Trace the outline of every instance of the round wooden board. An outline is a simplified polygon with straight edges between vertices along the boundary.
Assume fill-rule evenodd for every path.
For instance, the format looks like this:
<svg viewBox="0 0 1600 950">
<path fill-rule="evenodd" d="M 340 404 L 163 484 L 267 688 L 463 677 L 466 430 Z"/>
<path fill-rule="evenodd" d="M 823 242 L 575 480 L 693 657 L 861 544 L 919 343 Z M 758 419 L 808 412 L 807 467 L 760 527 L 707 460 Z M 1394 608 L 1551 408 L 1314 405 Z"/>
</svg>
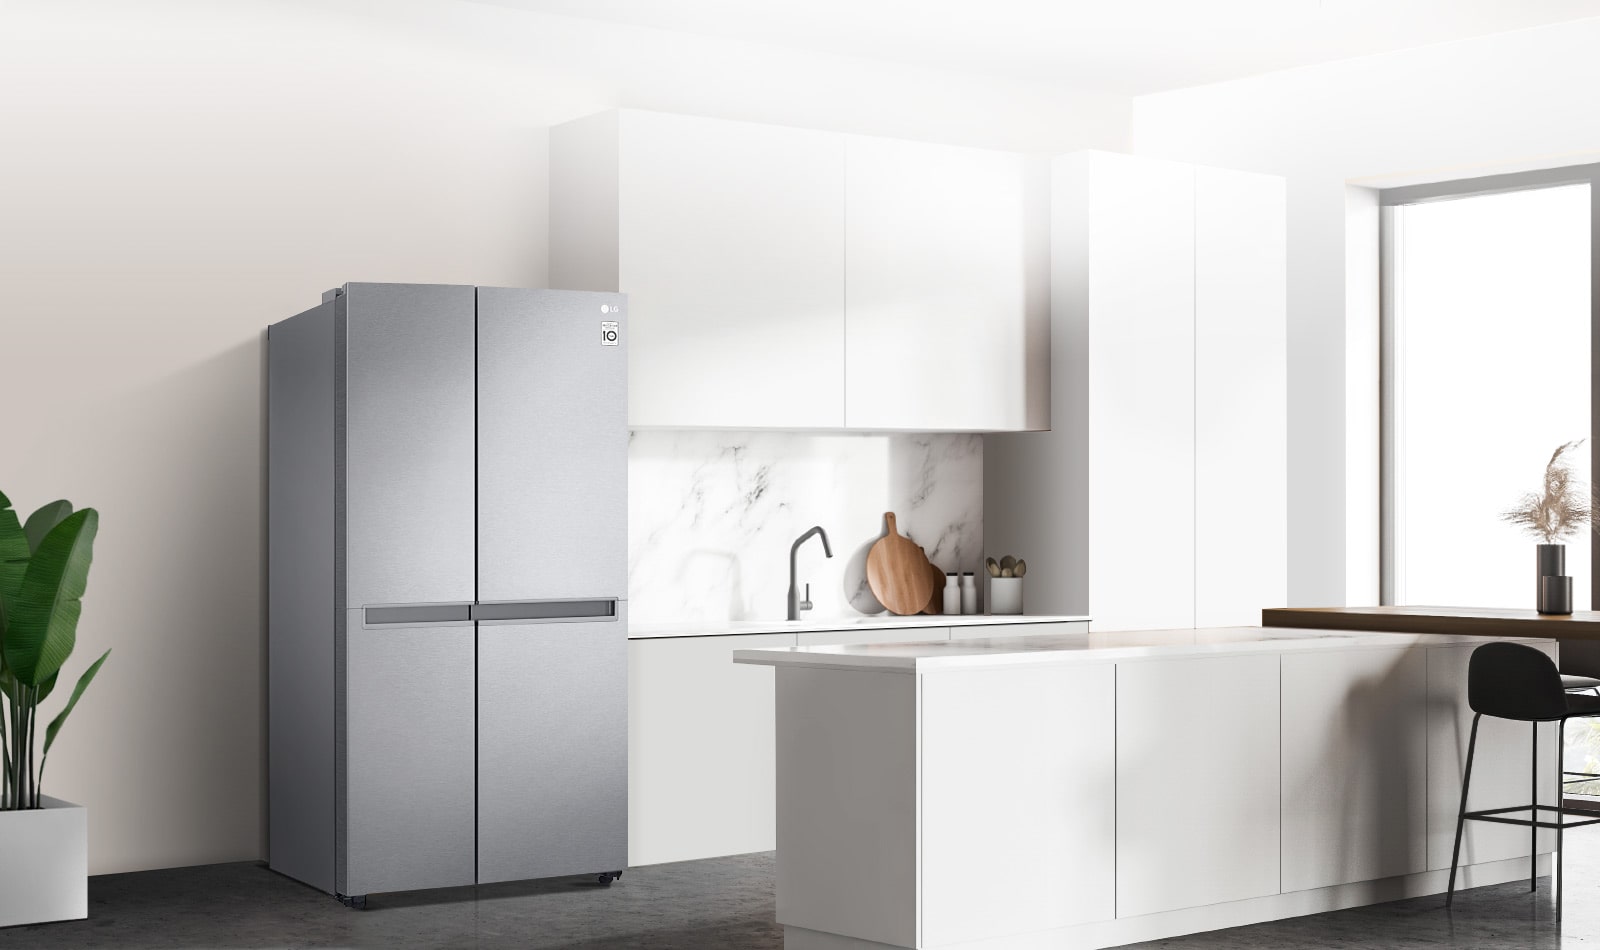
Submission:
<svg viewBox="0 0 1600 950">
<path fill-rule="evenodd" d="M 904 616 L 919 614 L 928 606 L 933 587 L 928 561 L 918 546 L 898 533 L 894 513 L 885 513 L 887 534 L 872 545 L 867 558 L 867 581 L 874 595 L 892 614 Z"/>
</svg>

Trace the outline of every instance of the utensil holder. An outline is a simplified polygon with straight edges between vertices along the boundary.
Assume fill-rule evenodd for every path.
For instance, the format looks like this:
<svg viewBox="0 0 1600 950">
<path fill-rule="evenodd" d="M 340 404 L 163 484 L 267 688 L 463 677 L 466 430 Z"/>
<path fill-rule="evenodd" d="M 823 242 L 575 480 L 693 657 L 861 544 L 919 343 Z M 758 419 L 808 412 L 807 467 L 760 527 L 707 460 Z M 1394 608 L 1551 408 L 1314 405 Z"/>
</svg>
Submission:
<svg viewBox="0 0 1600 950">
<path fill-rule="evenodd" d="M 1023 611 L 1023 578 L 1009 577 L 991 577 L 988 602 L 989 613 L 993 615 L 1020 615 Z"/>
</svg>

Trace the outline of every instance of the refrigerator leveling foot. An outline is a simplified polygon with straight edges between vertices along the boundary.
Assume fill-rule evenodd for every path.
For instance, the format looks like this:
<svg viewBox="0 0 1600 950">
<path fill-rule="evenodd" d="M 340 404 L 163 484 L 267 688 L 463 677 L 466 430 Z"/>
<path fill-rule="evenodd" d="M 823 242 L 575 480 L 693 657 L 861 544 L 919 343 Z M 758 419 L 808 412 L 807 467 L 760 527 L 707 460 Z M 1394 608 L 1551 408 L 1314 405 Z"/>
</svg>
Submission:
<svg viewBox="0 0 1600 950">
<path fill-rule="evenodd" d="M 336 895 L 337 899 L 347 907 L 359 910 L 364 910 L 367 906 L 367 895 Z"/>
<path fill-rule="evenodd" d="M 622 871 L 618 871 L 601 873 L 597 877 L 598 883 L 608 885 L 622 876 Z"/>
</svg>

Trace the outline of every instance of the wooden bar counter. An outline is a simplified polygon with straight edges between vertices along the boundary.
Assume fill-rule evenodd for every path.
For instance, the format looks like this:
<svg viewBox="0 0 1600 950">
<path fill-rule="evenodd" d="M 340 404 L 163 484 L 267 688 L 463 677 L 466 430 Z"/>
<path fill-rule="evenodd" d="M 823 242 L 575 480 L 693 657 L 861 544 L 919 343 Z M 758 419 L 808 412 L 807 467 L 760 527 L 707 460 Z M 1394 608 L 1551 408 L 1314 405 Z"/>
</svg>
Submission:
<svg viewBox="0 0 1600 950">
<path fill-rule="evenodd" d="M 1369 606 L 1365 607 L 1298 608 L 1269 608 L 1262 611 L 1262 626 L 1393 632 L 1530 637 L 1593 640 L 1600 641 L 1600 611 L 1576 611 L 1570 615 L 1544 615 L 1530 609 L 1411 606 Z"/>
<path fill-rule="evenodd" d="M 1532 609 L 1416 606 L 1368 606 L 1320 608 L 1269 608 L 1262 611 L 1262 626 L 1452 635 L 1553 638 L 1560 642 L 1560 657 L 1562 672 L 1593 676 L 1600 675 L 1600 611 L 1576 611 L 1569 615 L 1543 615 Z"/>
</svg>

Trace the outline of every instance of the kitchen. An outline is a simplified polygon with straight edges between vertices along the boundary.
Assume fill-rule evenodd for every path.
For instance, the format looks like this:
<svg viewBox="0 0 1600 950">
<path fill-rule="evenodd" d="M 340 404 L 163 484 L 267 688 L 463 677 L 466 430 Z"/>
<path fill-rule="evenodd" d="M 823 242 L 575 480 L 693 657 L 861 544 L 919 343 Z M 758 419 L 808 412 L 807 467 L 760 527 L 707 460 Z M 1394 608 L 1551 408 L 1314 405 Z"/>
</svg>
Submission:
<svg viewBox="0 0 1600 950">
<path fill-rule="evenodd" d="M 1164 11 L 1180 39 L 1103 6 L 1021 4 L 1013 18 L 966 8 L 948 25 L 900 7 L 922 39 L 872 55 L 847 40 L 899 33 L 840 5 L 694 19 L 694 2 L 655 12 L 554 2 L 261 3 L 235 10 L 159 1 L 16 6 L 7 59 L 28 81 L 9 115 L 31 145 L 14 153 L 23 236 L 9 242 L 4 333 L 21 388 L 46 392 L 54 353 L 82 353 L 86 388 L 18 421 L 23 456 L 4 488 L 37 504 L 62 494 L 105 511 L 99 569 L 85 601 L 82 649 L 116 647 L 63 734 L 49 782 L 93 817 L 77 879 L 94 901 L 87 920 L 26 930 L 36 945 L 75 945 L 100 920 L 135 927 L 127 909 L 173 874 L 185 927 L 220 886 L 242 894 L 244 937 L 199 930 L 193 940 L 444 945 L 470 937 L 554 946 L 783 945 L 785 796 L 783 658 L 809 648 L 843 663 L 923 660 L 1030 650 L 1017 637 L 1104 646 L 1108 668 L 1132 663 L 1117 635 L 1181 629 L 1191 657 L 1207 631 L 1255 627 L 1263 609 L 1383 603 L 1380 225 L 1385 190 L 1585 162 L 1595 137 L 1576 95 L 1557 94 L 1561 122 L 1526 106 L 1546 98 L 1539 67 L 1559 62 L 1583 89 L 1593 11 L 1546 9 L 1469 22 L 1436 5 L 1409 21 L 1322 10 L 1242 49 L 1230 43 L 1261 10 Z M 363 913 L 275 873 L 277 689 L 271 621 L 269 326 L 315 305 L 323 291 L 387 285 L 535 288 L 626 296 L 618 349 L 626 352 L 625 504 L 612 589 L 628 672 L 614 688 L 626 853 L 619 862 L 443 892 L 374 886 Z M 1290 881 L 1148 905 L 1157 914 L 1258 899 L 1257 912 L 1084 937 L 1103 947 L 1442 891 L 1436 795 L 1429 793 L 1416 842 Z M 885 611 L 869 579 L 871 549 L 893 531 L 924 551 L 927 606 Z M 1422 721 L 1400 745 L 1353 733 L 1436 791 L 1466 754 Z M 1429 703 L 1450 683 L 1415 669 L 1455 643 L 1388 642 L 1403 673 L 1386 703 Z M 1527 742 L 1481 747 L 1474 796 L 1525 787 Z M 1390 820 L 1413 786 L 1380 781 L 1318 807 Z M 1470 862 L 1457 913 L 1527 873 L 1508 856 Z M 1215 648 L 1232 657 L 1356 657 L 1325 639 Z M 888 945 L 930 946 L 906 930 L 851 933 L 813 917 L 807 930 Z M 948 574 L 974 576 L 971 612 L 945 609 Z M 472 590 L 430 600 L 475 608 L 525 597 Z M 1021 581 L 1021 614 L 996 611 L 995 580 Z M 1546 927 L 1547 904 L 1528 902 L 1501 926 Z M 1542 900 L 1555 850 L 1534 844 Z M 1328 907 L 1285 895 L 1329 886 Z M 411 932 L 431 907 L 445 929 Z M 1573 887 L 1566 919 L 1584 919 Z"/>
</svg>

